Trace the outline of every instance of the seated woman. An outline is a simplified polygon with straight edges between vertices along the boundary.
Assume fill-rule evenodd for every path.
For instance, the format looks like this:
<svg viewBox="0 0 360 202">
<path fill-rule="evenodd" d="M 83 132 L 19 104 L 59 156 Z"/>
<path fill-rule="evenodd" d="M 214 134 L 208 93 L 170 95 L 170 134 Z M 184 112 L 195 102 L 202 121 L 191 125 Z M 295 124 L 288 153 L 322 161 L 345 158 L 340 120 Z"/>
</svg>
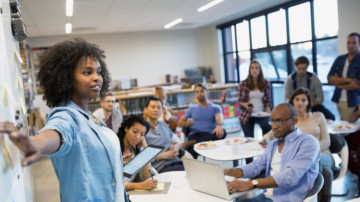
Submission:
<svg viewBox="0 0 360 202">
<path fill-rule="evenodd" d="M 130 161 L 134 157 L 143 149 L 147 146 L 146 142 L 144 137 L 149 130 L 150 126 L 144 118 L 140 116 L 130 115 L 127 119 L 123 121 L 121 125 L 117 134 L 119 138 L 121 146 L 122 154 L 125 156 L 131 154 Z M 157 180 L 153 179 L 149 179 L 150 175 L 149 170 L 151 165 L 149 163 L 133 178 L 127 182 L 125 182 L 125 187 L 126 191 L 138 189 L 142 189 L 149 190 L 154 189 L 157 185 Z"/>
<path fill-rule="evenodd" d="M 311 100 L 310 93 L 307 89 L 303 88 L 299 88 L 293 92 L 288 102 L 295 107 L 298 117 L 298 121 L 296 127 L 300 129 L 304 133 L 311 134 L 319 140 L 321 152 L 319 166 L 319 170 L 324 177 L 324 184 L 318 195 L 320 202 L 325 201 L 330 201 L 331 197 L 331 189 L 333 177 L 333 170 L 335 166 L 334 160 L 329 149 L 330 147 L 330 137 L 326 127 L 326 120 L 324 116 L 321 112 L 310 112 L 311 106 Z M 263 141 L 266 141 L 266 139 L 272 139 L 272 130 L 267 134 L 266 134 Z"/>
</svg>

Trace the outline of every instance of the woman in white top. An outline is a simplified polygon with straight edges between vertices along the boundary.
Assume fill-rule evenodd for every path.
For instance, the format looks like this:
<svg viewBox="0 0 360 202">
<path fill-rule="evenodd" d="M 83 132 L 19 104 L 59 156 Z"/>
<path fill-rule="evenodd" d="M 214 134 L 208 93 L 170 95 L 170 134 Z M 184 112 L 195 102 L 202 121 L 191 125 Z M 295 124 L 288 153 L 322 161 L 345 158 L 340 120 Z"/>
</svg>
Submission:
<svg viewBox="0 0 360 202">
<path fill-rule="evenodd" d="M 265 134 L 272 129 L 269 123 L 269 117 L 271 109 L 271 91 L 270 82 L 265 79 L 263 75 L 260 63 L 257 61 L 251 61 L 249 69 L 249 74 L 246 80 L 240 82 L 239 87 L 239 95 L 238 99 L 240 106 L 240 112 L 239 119 L 243 130 L 246 137 L 254 137 L 254 127 L 255 123 L 259 124 L 264 135 Z"/>
<path fill-rule="evenodd" d="M 330 147 L 330 136 L 327 130 L 326 124 L 326 120 L 324 116 L 321 112 L 315 112 L 313 113 L 310 111 L 311 107 L 311 98 L 310 93 L 307 89 L 303 88 L 299 88 L 293 92 L 288 102 L 295 107 L 297 113 L 298 119 L 296 126 L 298 128 L 304 133 L 310 134 L 317 138 L 319 142 L 321 151 L 319 166 L 319 170 L 324 177 L 324 184 L 321 190 L 318 195 L 319 199 L 318 202 L 326 201 L 330 201 L 331 197 L 331 188 L 333 177 L 333 170 L 335 166 L 334 160 L 329 149 Z M 266 138 L 271 140 L 273 136 L 271 130 L 265 137 Z"/>
</svg>

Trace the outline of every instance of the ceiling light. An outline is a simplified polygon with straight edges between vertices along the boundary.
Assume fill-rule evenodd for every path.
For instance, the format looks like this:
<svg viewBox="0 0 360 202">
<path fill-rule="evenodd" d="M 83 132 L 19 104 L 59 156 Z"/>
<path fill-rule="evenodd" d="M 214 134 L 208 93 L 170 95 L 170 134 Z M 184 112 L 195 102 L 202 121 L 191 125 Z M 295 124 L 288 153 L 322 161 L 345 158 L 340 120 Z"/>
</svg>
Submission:
<svg viewBox="0 0 360 202">
<path fill-rule="evenodd" d="M 72 24 L 70 23 L 66 23 L 65 27 L 65 31 L 68 35 L 69 34 L 72 32 Z"/>
<path fill-rule="evenodd" d="M 66 0 L 66 16 L 70 17 L 73 16 L 73 0 Z"/>
<path fill-rule="evenodd" d="M 197 9 L 198 12 L 201 12 L 207 9 L 220 3 L 224 1 L 225 0 L 215 0 Z"/>
<path fill-rule="evenodd" d="M 181 18 L 179 18 L 169 23 L 164 26 L 165 29 L 168 29 L 179 23 L 183 21 L 183 19 Z"/>
</svg>

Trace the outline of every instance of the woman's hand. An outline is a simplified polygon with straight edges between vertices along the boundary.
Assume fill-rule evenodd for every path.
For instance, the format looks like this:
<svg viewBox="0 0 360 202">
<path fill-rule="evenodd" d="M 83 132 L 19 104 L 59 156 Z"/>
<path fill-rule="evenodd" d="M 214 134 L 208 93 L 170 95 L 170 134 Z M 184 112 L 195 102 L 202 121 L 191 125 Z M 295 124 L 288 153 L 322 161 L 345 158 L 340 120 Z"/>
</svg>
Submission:
<svg viewBox="0 0 360 202">
<path fill-rule="evenodd" d="M 253 107 L 252 103 L 248 102 L 246 103 L 240 103 L 241 107 L 245 108 L 247 110 L 251 110 Z"/>
<path fill-rule="evenodd" d="M 14 124 L 10 122 L 0 122 L 0 133 L 5 133 L 9 134 L 9 137 L 12 142 L 24 153 L 25 159 L 22 160 L 21 165 L 23 166 L 27 166 L 39 160 L 40 156 L 40 152 L 39 148 L 37 148 L 28 135 L 25 134 L 18 131 Z"/>
<path fill-rule="evenodd" d="M 132 155 L 133 154 L 129 153 L 127 154 L 126 154 L 122 156 L 123 158 L 123 163 L 124 167 L 131 159 Z"/>
<path fill-rule="evenodd" d="M 139 183 L 139 187 L 137 189 L 151 190 L 157 187 L 157 184 L 158 180 L 154 179 L 146 179 L 148 180 L 143 181 L 145 182 Z"/>
</svg>

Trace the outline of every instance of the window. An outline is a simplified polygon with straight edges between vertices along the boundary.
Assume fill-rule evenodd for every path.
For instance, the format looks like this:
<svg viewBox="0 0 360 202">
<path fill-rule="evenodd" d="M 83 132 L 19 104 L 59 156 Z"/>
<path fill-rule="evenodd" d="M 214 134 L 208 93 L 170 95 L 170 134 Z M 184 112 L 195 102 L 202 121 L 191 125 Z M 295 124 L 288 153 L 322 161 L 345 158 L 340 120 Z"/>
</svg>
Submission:
<svg viewBox="0 0 360 202">
<path fill-rule="evenodd" d="M 270 46 L 282 45 L 287 43 L 286 38 L 286 24 L 285 11 L 286 10 L 282 9 L 279 11 L 271 13 L 268 15 L 269 33 L 269 40 Z"/>
<path fill-rule="evenodd" d="M 265 17 L 263 16 L 261 16 L 257 18 L 251 20 L 251 27 L 252 43 L 252 47 L 255 48 L 253 49 L 266 47 L 267 42 L 266 38 L 266 34 Z"/>
<path fill-rule="evenodd" d="M 295 6 L 289 8 L 289 17 L 290 37 L 290 41 L 291 43 L 310 40 L 311 38 L 311 22 L 310 9 L 310 5 L 308 2 L 306 3 Z"/>
<path fill-rule="evenodd" d="M 226 82 L 239 82 L 248 76 L 248 70 L 250 61 L 255 59 L 259 61 L 263 68 L 264 77 L 270 80 L 283 81 L 294 71 L 294 62 L 298 56 L 306 56 L 310 62 L 308 71 L 316 73 L 323 84 L 327 82 L 327 75 L 330 68 L 338 53 L 337 41 L 338 29 L 337 0 L 300 0 L 298 1 L 293 1 L 247 16 L 232 21 L 218 26 L 218 29 L 222 32 L 224 48 L 225 78 Z"/>
</svg>

